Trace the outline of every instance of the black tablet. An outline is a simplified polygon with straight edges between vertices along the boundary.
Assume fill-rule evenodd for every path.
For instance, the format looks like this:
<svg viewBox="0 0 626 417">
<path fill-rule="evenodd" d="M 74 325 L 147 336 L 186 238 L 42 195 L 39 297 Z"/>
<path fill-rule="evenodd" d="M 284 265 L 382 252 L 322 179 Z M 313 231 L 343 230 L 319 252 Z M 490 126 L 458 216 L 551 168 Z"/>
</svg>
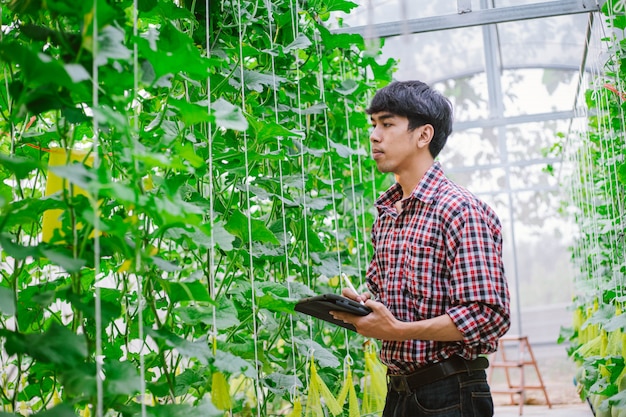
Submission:
<svg viewBox="0 0 626 417">
<path fill-rule="evenodd" d="M 353 325 L 336 319 L 330 315 L 329 311 L 342 311 L 361 316 L 365 316 L 371 312 L 370 308 L 355 301 L 339 295 L 330 293 L 301 299 L 295 306 L 296 311 L 306 314 L 354 331 L 356 330 Z"/>
</svg>

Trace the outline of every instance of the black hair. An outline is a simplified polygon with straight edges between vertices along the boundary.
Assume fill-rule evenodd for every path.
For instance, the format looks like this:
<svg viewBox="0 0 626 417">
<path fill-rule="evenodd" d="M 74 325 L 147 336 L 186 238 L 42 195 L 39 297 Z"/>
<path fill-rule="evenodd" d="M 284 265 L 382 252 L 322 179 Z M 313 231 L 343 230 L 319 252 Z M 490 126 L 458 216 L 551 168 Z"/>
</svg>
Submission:
<svg viewBox="0 0 626 417">
<path fill-rule="evenodd" d="M 397 81 L 390 84 L 377 91 L 369 107 L 366 111 L 369 115 L 381 112 L 388 112 L 398 116 L 406 117 L 409 122 L 408 130 L 413 130 L 428 123 L 433 126 L 434 134 L 429 146 L 429 151 L 434 159 L 443 148 L 452 130 L 453 116 L 453 109 L 449 100 L 440 93 L 423 82 L 416 81 Z"/>
</svg>

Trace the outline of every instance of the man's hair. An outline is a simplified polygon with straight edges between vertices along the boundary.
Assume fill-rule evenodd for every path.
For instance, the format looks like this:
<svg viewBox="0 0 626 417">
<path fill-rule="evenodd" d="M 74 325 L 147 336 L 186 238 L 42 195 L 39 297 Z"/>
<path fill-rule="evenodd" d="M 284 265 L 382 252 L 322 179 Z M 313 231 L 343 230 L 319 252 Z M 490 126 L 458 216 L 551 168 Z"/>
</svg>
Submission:
<svg viewBox="0 0 626 417">
<path fill-rule="evenodd" d="M 452 130 L 453 116 L 453 110 L 450 101 L 440 93 L 421 81 L 396 81 L 378 90 L 366 112 L 370 114 L 382 112 L 388 112 L 398 116 L 406 117 L 409 121 L 408 130 L 413 130 L 428 123 L 433 126 L 434 134 L 429 146 L 429 151 L 434 159 L 443 148 Z"/>
</svg>

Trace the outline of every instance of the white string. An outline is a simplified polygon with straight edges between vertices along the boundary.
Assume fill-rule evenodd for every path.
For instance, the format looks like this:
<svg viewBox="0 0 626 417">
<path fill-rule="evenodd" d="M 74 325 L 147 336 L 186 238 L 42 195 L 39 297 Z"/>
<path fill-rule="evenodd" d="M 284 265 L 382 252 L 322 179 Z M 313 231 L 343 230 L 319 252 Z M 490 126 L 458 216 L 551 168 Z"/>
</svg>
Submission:
<svg viewBox="0 0 626 417">
<path fill-rule="evenodd" d="M 595 83 L 593 95 L 596 95 L 596 106 L 598 126 L 598 133 L 600 137 L 605 138 L 609 132 L 604 122 L 607 115 L 607 110 L 603 105 L 603 101 L 606 97 L 606 92 L 602 83 Z M 597 207 L 598 198 L 607 197 L 606 195 L 602 196 L 598 195 L 596 184 L 593 173 L 595 168 L 593 164 L 590 147 L 588 146 L 589 151 L 585 154 L 589 178 L 589 187 L 592 198 L 588 203 L 590 207 L 594 207 L 594 214 Z M 600 256 L 592 256 L 592 260 L 594 268 L 594 272 L 595 290 L 602 290 L 603 274 L 600 262 Z M 601 240 L 600 232 L 603 228 L 598 223 L 598 215 L 593 215 L 592 220 L 593 227 L 592 230 L 595 245 L 591 250 L 596 251 L 603 246 Z M 603 76 L 602 64 L 595 59 L 593 63 L 594 80 L 602 80 Z M 600 154 L 605 155 L 604 150 L 603 139 L 599 140 Z M 598 36 L 603 30 L 601 24 L 598 30 Z M 587 143 L 592 144 L 589 138 Z"/>
<path fill-rule="evenodd" d="M 262 403 L 261 397 L 259 360 L 258 345 L 258 330 L 256 316 L 257 311 L 256 306 L 255 281 L 253 270 L 254 265 L 253 261 L 252 222 L 252 215 L 250 201 L 250 174 L 249 169 L 248 138 L 247 131 L 243 130 L 244 159 L 246 179 L 245 180 L 245 186 L 247 213 L 248 233 L 249 271 L 248 271 L 251 287 L 251 298 L 252 310 L 255 370 L 257 376 L 255 379 L 255 386 L 257 405 L 257 417 L 261 416 L 260 412 Z M 238 23 L 240 71 L 241 107 L 243 112 L 245 112 L 245 84 L 244 65 L 243 42 L 243 32 L 241 6 L 241 0 L 237 0 L 238 14 Z"/>
<path fill-rule="evenodd" d="M 342 270 L 342 263 L 339 238 L 339 223 L 335 191 L 334 177 L 333 168 L 334 170 L 333 158 L 329 156 L 327 159 L 328 161 L 329 180 L 331 189 L 331 197 L 333 212 L 333 219 L 335 226 L 335 233 L 334 233 L 338 267 L 338 275 L 341 276 Z M 316 33 L 314 41 L 318 57 L 320 56 L 318 68 L 318 87 L 320 91 L 320 100 L 323 105 L 323 115 L 326 141 L 327 145 L 327 151 L 331 153 L 331 148 L 328 117 L 325 95 L 325 86 L 323 76 L 323 63 L 321 57 L 323 57 L 321 48 L 320 48 Z"/>
<path fill-rule="evenodd" d="M 304 146 L 304 141 L 305 133 L 303 119 L 301 92 L 301 86 L 300 82 L 301 78 L 300 61 L 298 58 L 298 48 L 293 51 L 295 60 L 296 72 L 297 111 L 298 113 L 298 128 L 303 134 L 300 152 L 300 172 L 302 184 L 302 208 L 304 227 L 304 250 L 306 282 L 309 289 L 312 284 L 310 266 L 311 262 L 308 229 L 309 231 L 308 206 L 306 191 L 306 175 L 305 168 L 306 164 Z M 295 40 L 299 37 L 299 26 L 297 20 L 299 9 L 297 1 L 291 0 L 290 7 L 292 22 L 292 28 Z M 312 319 L 309 315 L 307 319 L 308 322 L 309 338 L 313 340 L 312 325 Z"/>
<path fill-rule="evenodd" d="M 578 271 L 580 279 L 594 281 L 599 289 L 600 278 L 598 256 L 588 256 L 598 248 L 599 239 L 596 233 L 599 229 L 596 220 L 596 216 L 589 215 L 589 207 L 593 207 L 596 200 L 594 182 L 591 176 L 592 168 L 590 153 L 591 140 L 589 129 L 584 129 L 583 141 L 566 141 L 566 146 L 572 159 L 571 163 L 577 170 L 576 175 L 572 175 L 570 186 L 572 193 L 572 201 L 579 212 L 581 229 L 581 233 L 575 244 L 575 259 L 579 259 Z M 586 85 L 585 68 L 581 67 L 579 74 L 579 86 Z M 596 59 L 592 64 L 592 77 L 597 77 L 602 73 L 597 67 L 598 63 Z M 577 98 L 578 102 L 585 102 L 585 93 L 581 87 Z M 586 50 L 591 51 L 589 40 L 586 38 Z M 591 258 L 591 263 L 586 265 L 583 258 Z M 596 85 L 593 94 L 599 94 Z M 584 233 L 588 233 L 588 238 L 584 239 Z M 578 178 L 578 184 L 573 180 Z M 574 108 L 579 107 L 577 102 Z M 587 269 L 588 275 L 584 275 Z"/>
<path fill-rule="evenodd" d="M 365 217 L 366 213 L 366 205 L 364 199 L 364 192 L 359 197 L 360 216 L 361 224 L 361 229 L 363 232 L 361 236 L 363 240 L 363 257 L 364 265 L 368 265 L 369 254 L 368 247 L 368 239 L 366 231 L 367 230 Z M 357 152 L 357 161 L 359 180 L 360 184 L 364 184 L 363 169 L 363 163 L 361 159 L 361 155 Z M 357 138 L 361 137 L 361 130 L 357 128 Z M 363 285 L 363 277 L 360 275 L 359 280 L 360 285 Z M 376 183 L 372 181 L 374 184 Z"/>
<path fill-rule="evenodd" d="M 94 213 L 94 275 L 95 297 L 95 353 L 96 375 L 96 389 L 97 393 L 96 412 L 96 417 L 103 417 L 103 396 L 102 341 L 102 322 L 101 293 L 100 288 L 97 283 L 97 277 L 100 267 L 99 213 L 98 197 L 90 195 L 89 199 Z M 93 141 L 94 167 L 97 171 L 100 163 L 99 154 L 99 126 L 97 112 L 99 104 L 98 96 L 99 74 L 98 60 L 96 59 L 98 55 L 98 11 L 97 6 L 98 0 L 93 0 L 92 45 L 93 54 L 92 69 L 93 78 L 92 85 L 93 125 Z"/>
<path fill-rule="evenodd" d="M 289 297 L 292 298 L 292 291 L 289 279 L 290 275 L 289 248 L 286 219 L 286 210 L 285 206 L 283 169 L 282 164 L 282 159 L 278 159 L 281 208 L 281 217 L 283 233 L 283 243 L 285 254 L 285 269 L 286 281 Z M 275 59 L 273 54 L 270 54 L 271 60 L 272 81 L 273 89 L 274 107 L 275 123 L 279 125 L 278 110 L 277 83 L 275 67 Z M 270 50 L 275 48 L 274 40 L 273 27 L 274 20 L 272 10 L 272 0 L 265 0 L 267 10 L 270 42 Z M 289 391 L 292 402 L 295 396 L 295 389 L 297 386 L 297 372 L 296 355 L 292 354 L 292 361 L 294 384 L 294 389 Z M 289 315 L 290 324 L 291 344 L 292 352 L 295 352 L 294 327 L 293 315 Z M 277 138 L 277 142 L 279 153 L 282 148 L 281 138 Z"/>
<path fill-rule="evenodd" d="M 209 177 L 208 189 L 209 209 L 209 223 L 211 232 L 210 237 L 210 244 L 208 256 L 209 266 L 208 277 L 210 293 L 211 297 L 216 300 L 215 264 L 214 260 L 215 254 L 215 224 L 213 174 L 214 169 L 213 160 L 213 134 L 212 123 L 207 123 L 207 130 L 208 167 Z M 208 60 L 211 56 L 210 41 L 210 0 L 205 0 L 206 14 L 205 26 L 206 44 L 206 54 Z M 217 336 L 218 332 L 217 323 L 217 307 L 214 302 L 212 305 L 212 343 L 213 351 L 216 352 L 217 346 Z M 207 76 L 206 86 L 207 94 L 207 110 L 208 114 L 212 114 L 211 91 L 211 81 L 210 76 Z"/>
<path fill-rule="evenodd" d="M 355 232 L 354 241 L 356 242 L 355 246 L 357 251 L 357 268 L 359 280 L 359 288 L 362 283 L 362 270 L 361 259 L 360 238 L 361 232 L 360 234 L 356 203 L 357 199 L 356 198 L 355 184 L 354 171 L 353 156 L 351 152 L 349 156 L 350 185 L 352 208 L 352 212 L 354 224 L 354 234 Z M 352 133 L 349 116 L 348 97 L 344 96 L 344 111 L 346 130 L 348 148 L 352 151 Z M 345 71 L 343 62 L 341 66 L 342 79 L 345 78 Z"/>
<path fill-rule="evenodd" d="M 139 352 L 140 393 L 141 416 L 146 417 L 147 413 L 145 398 L 146 391 L 145 374 L 144 338 L 143 301 L 143 283 L 142 274 L 138 273 L 135 274 L 137 289 L 138 317 L 138 337 L 140 342 L 141 348 Z M 137 39 L 138 37 L 138 0 L 133 0 L 133 89 L 134 121 L 133 126 L 136 133 L 138 134 L 139 126 L 139 99 L 138 95 L 139 87 L 139 74 L 138 51 Z M 141 260 L 140 245 L 136 245 L 135 267 L 135 271 L 140 271 Z M 138 172 L 138 162 L 134 157 L 135 172 Z"/>
<path fill-rule="evenodd" d="M 610 183 L 612 187 L 613 202 L 617 205 L 617 214 L 613 217 L 616 222 L 615 226 L 624 224 L 625 215 L 624 208 L 624 187 L 619 186 L 620 182 L 618 176 L 616 159 L 613 163 L 606 165 L 613 167 L 613 179 Z M 614 226 L 612 230 L 615 234 L 611 240 L 613 257 L 613 265 L 614 289 L 617 296 L 622 296 L 624 293 L 624 277 L 617 266 L 621 263 L 617 253 L 616 246 L 619 241 L 624 239 L 623 231 L 618 233 Z M 622 105 L 625 97 L 623 80 L 619 77 L 616 77 L 615 84 L 617 90 L 616 97 L 618 104 L 619 117 L 622 129 L 626 127 L 624 111 Z M 610 36 L 612 51 L 619 51 L 621 48 L 614 33 Z M 609 142 L 611 153 L 616 158 L 617 152 L 615 146 L 616 140 L 610 140 Z M 619 75 L 619 68 L 616 63 L 620 62 L 619 57 L 610 61 L 613 63 L 613 72 Z M 611 126 L 612 137 L 616 139 L 620 135 L 624 140 L 624 132 L 615 132 Z M 609 3 L 609 16 L 611 21 L 615 18 L 613 5 Z M 622 259 L 626 259 L 626 245 L 622 244 L 622 251 L 621 255 Z M 624 162 L 623 153 L 620 162 Z M 614 183 L 617 189 L 613 189 Z M 604 24 L 601 29 L 605 30 Z M 607 38 L 605 33 L 603 38 Z"/>
</svg>

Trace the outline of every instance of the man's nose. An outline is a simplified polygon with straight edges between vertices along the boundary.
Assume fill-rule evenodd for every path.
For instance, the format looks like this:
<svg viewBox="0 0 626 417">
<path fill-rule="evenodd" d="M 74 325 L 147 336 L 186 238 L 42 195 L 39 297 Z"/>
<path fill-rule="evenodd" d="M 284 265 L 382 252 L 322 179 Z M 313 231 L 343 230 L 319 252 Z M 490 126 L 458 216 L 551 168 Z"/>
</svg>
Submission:
<svg viewBox="0 0 626 417">
<path fill-rule="evenodd" d="M 377 128 L 372 128 L 370 135 L 370 141 L 373 142 L 379 142 L 380 140 L 380 136 Z"/>
</svg>

